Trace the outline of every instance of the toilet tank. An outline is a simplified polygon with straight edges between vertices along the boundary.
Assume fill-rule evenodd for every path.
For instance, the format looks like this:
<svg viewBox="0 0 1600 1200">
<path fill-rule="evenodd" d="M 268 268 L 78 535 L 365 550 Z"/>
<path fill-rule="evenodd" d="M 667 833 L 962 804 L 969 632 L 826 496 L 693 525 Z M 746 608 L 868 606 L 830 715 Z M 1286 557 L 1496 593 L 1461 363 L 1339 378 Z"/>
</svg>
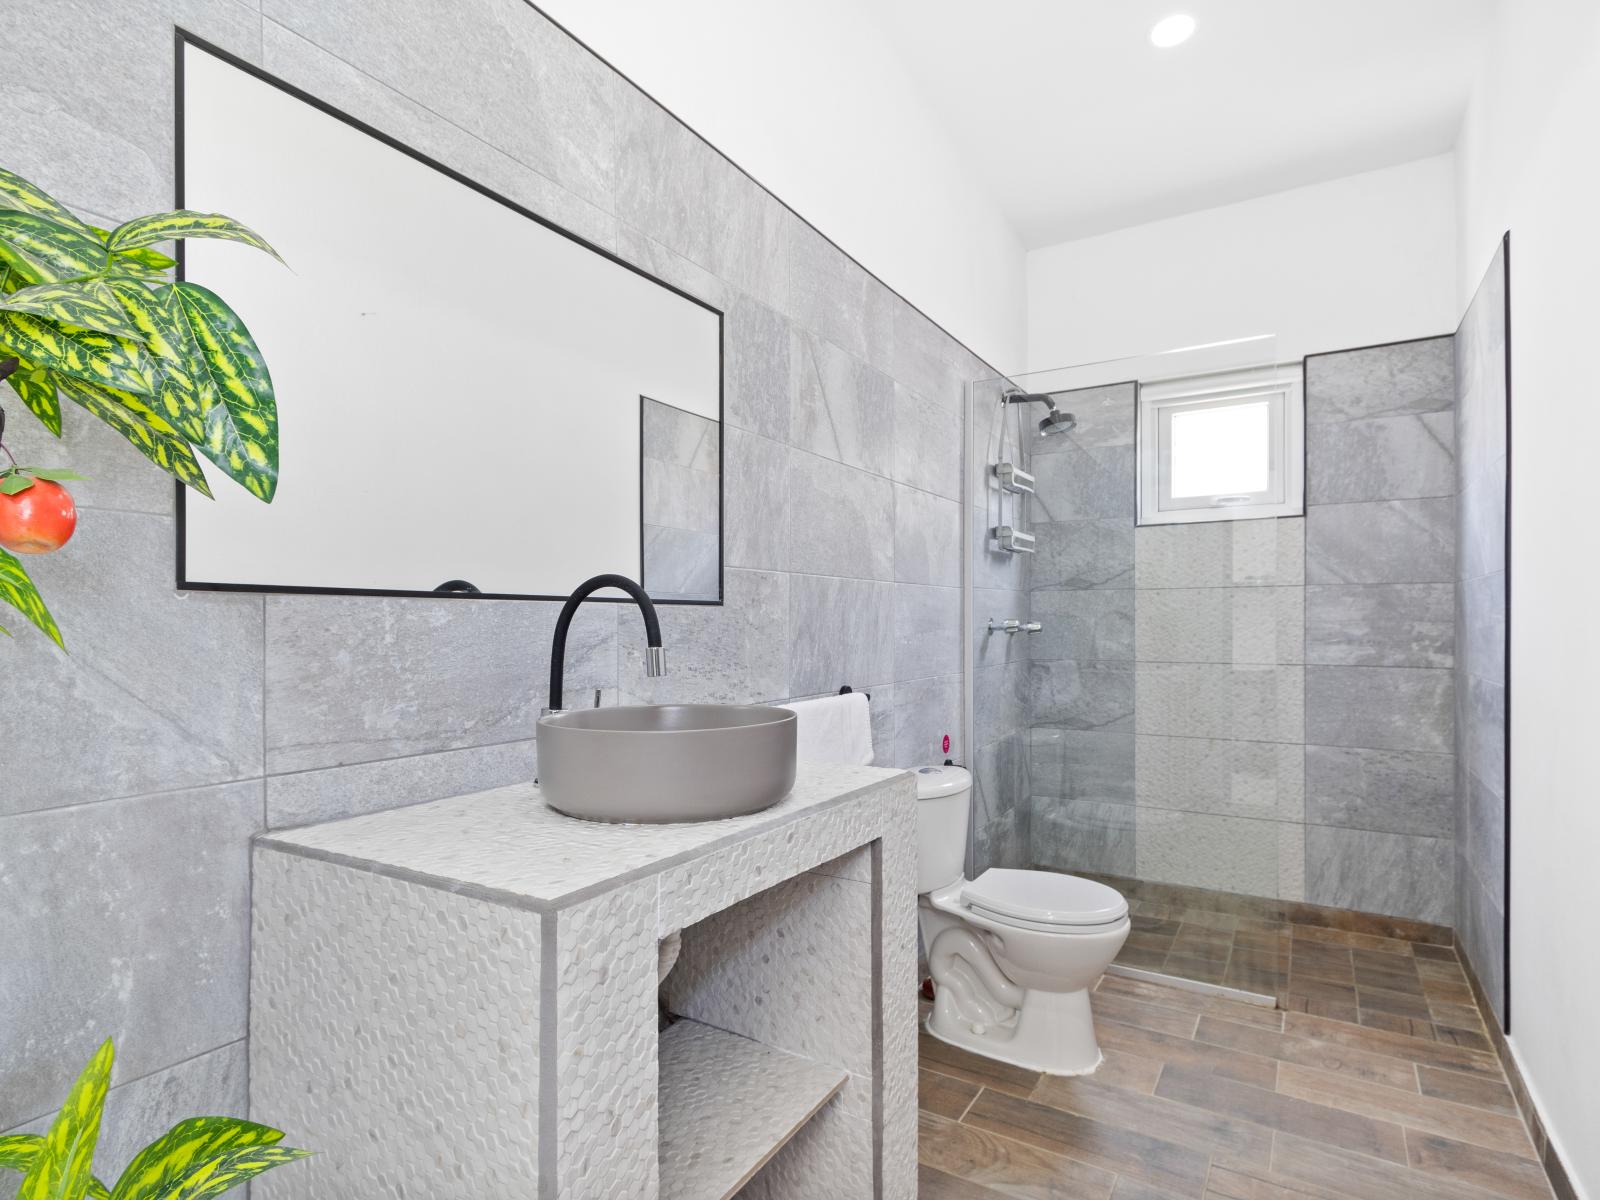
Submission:
<svg viewBox="0 0 1600 1200">
<path fill-rule="evenodd" d="M 963 768 L 945 765 L 920 767 L 916 770 L 918 834 L 918 894 L 925 894 L 960 880 L 964 869 L 971 798 L 971 775 Z"/>
</svg>

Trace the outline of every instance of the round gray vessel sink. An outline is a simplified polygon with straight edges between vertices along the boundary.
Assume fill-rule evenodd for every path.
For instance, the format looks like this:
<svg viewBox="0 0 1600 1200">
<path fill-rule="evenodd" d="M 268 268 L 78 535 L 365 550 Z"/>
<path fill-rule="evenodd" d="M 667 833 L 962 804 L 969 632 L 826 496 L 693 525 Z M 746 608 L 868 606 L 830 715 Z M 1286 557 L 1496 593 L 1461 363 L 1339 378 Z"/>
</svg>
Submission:
<svg viewBox="0 0 1600 1200">
<path fill-rule="evenodd" d="M 796 714 L 778 706 L 690 705 L 630 706 L 566 711 L 541 718 L 538 724 L 539 783 L 548 804 L 563 813 L 583 819 L 614 822 L 662 823 L 718 819 L 753 813 L 777 803 L 792 790 L 796 771 Z"/>
</svg>

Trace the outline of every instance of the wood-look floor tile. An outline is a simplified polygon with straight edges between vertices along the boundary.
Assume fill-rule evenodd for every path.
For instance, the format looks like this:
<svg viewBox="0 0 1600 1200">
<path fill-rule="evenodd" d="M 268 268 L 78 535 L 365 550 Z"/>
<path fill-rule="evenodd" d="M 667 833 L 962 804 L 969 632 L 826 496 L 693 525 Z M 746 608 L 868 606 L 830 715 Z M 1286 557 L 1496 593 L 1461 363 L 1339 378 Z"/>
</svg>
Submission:
<svg viewBox="0 0 1600 1200">
<path fill-rule="evenodd" d="M 1265 1169 L 1271 1162 L 1271 1133 L 1257 1124 L 1220 1112 L 1109 1087 L 1089 1077 L 1046 1076 L 1035 1090 L 1033 1100 L 1123 1131 L 1158 1133 L 1161 1138 L 1235 1165 Z M 1214 1079 L 1209 1073 L 1195 1072 L 1201 1079 Z M 1176 1068 L 1164 1068 L 1161 1079 Z"/>
<path fill-rule="evenodd" d="M 1512 1093 L 1504 1081 L 1484 1075 L 1477 1075 L 1419 1065 L 1417 1070 L 1421 1094 L 1511 1116 L 1518 1116 L 1518 1110 Z"/>
<path fill-rule="evenodd" d="M 1477 1187 L 1514 1200 L 1549 1200 L 1552 1192 L 1543 1169 L 1537 1162 L 1459 1142 L 1440 1136 L 1408 1129 L 1406 1134 L 1411 1166 L 1421 1172 L 1442 1179 Z"/>
<path fill-rule="evenodd" d="M 1382 936 L 1321 926 L 1313 926 L 1296 923 L 1291 928 L 1292 936 L 1297 941 L 1318 942 L 1354 948 L 1374 949 L 1398 954 L 1411 953 L 1412 943 Z"/>
<path fill-rule="evenodd" d="M 1019 1200 L 1104 1200 L 1111 1196 L 1116 1177 L 1113 1173 L 968 1125 L 951 1122 L 923 1113 L 919 1120 L 919 1160 L 944 1174 Z"/>
<path fill-rule="evenodd" d="M 1398 1163 L 1407 1161 L 1402 1128 L 1393 1123 L 1327 1107 L 1278 1092 L 1269 1091 L 1184 1068 L 1168 1066 L 1157 1083 L 1156 1095 L 1188 1105 L 1241 1117 L 1272 1129 Z"/>
<path fill-rule="evenodd" d="M 1171 937 L 1176 935 L 1180 927 L 1180 922 L 1170 918 L 1154 916 L 1135 912 L 1130 915 L 1130 926 L 1132 931 L 1166 936 Z"/>
<path fill-rule="evenodd" d="M 1184 978 L 1202 982 L 1220 984 L 1225 970 L 1225 959 L 1218 961 L 1207 958 L 1173 952 L 1168 954 L 1161 970 Z"/>
<path fill-rule="evenodd" d="M 1115 957 L 1114 961 L 1135 967 L 1156 971 L 1163 970 L 1168 952 L 1164 949 L 1152 949 L 1129 945 L 1125 943 Z"/>
<path fill-rule="evenodd" d="M 1475 1005 L 1436 1001 L 1430 998 L 1428 1005 L 1433 1024 L 1480 1033 L 1486 1032 L 1482 1017 Z"/>
<path fill-rule="evenodd" d="M 1289 986 L 1278 997 L 1280 1006 L 1286 1013 L 1293 1012 L 1338 1021 L 1356 1022 L 1360 1014 L 1351 988 L 1349 1000 L 1336 1000 L 1325 997 L 1311 996 L 1295 990 L 1292 979 Z"/>
<path fill-rule="evenodd" d="M 1412 1063 L 1351 1046 L 1288 1032 L 1280 1034 L 1241 1025 L 1216 1018 L 1203 1017 L 1196 1033 L 1197 1041 L 1295 1064 L 1308 1066 L 1398 1088 L 1416 1089 L 1416 1078 Z"/>
<path fill-rule="evenodd" d="M 1197 1014 L 1211 1014 L 1241 1023 L 1254 1024 L 1275 1029 L 1282 1029 L 1283 1013 L 1277 1009 L 1162 985 L 1143 980 L 1108 974 L 1103 976 L 1096 989 L 1096 994 L 1114 993 L 1166 1007 Z"/>
<path fill-rule="evenodd" d="M 1248 957 L 1242 957 L 1237 953 L 1230 959 L 1220 982 L 1225 986 L 1264 995 L 1275 995 L 1285 985 L 1286 973 L 1280 968 L 1268 966 L 1260 967 L 1253 965 Z"/>
<path fill-rule="evenodd" d="M 1124 945 L 1139 949 L 1158 951 L 1165 953 L 1171 951 L 1174 941 L 1173 935 L 1153 932 L 1147 933 L 1134 930 L 1129 933 Z"/>
<path fill-rule="evenodd" d="M 1008 1200 L 1005 1194 L 944 1173 L 925 1163 L 920 1163 L 918 1170 L 918 1200 Z"/>
<path fill-rule="evenodd" d="M 1119 1176 L 1111 1200 L 1177 1200 L 1174 1193 L 1147 1184 L 1127 1176 Z"/>
<path fill-rule="evenodd" d="M 1093 1074 L 1094 1078 L 1108 1085 L 1148 1095 L 1152 1094 L 1162 1066 L 1159 1062 L 1101 1045 L 1102 1061 Z"/>
<path fill-rule="evenodd" d="M 1382 1030 L 1429 1041 L 1437 1040 L 1432 1022 L 1426 1019 L 1401 1015 L 1370 1008 L 1359 1009 L 1358 1023 L 1366 1027 Z"/>
<path fill-rule="evenodd" d="M 1349 986 L 1354 985 L 1354 970 L 1349 947 L 1333 946 L 1317 942 L 1296 941 L 1292 945 L 1290 960 L 1290 973 L 1297 977 L 1316 979 Z"/>
<path fill-rule="evenodd" d="M 1486 1193 L 1467 1191 L 1458 1185 L 1417 1170 L 1339 1149 L 1322 1143 L 1281 1134 L 1274 1139 L 1273 1177 L 1286 1179 L 1327 1200 L 1463 1200 L 1486 1200 Z"/>
<path fill-rule="evenodd" d="M 1353 1012 L 1357 1003 L 1356 990 L 1353 984 L 1308 976 L 1296 970 L 1292 959 L 1286 992 L 1292 996 L 1349 1006 Z"/>
<path fill-rule="evenodd" d="M 1278 1065 L 1273 1059 L 1201 1042 L 1178 1038 L 1106 1020 L 1096 1027 L 1101 1046 L 1167 1064 L 1182 1065 L 1270 1089 L 1275 1086 Z"/>
<path fill-rule="evenodd" d="M 1448 1068 L 1501 1078 L 1499 1062 L 1490 1054 L 1445 1043 L 1433 1042 L 1319 1017 L 1303 1013 L 1289 1012 L 1285 1019 L 1285 1032 L 1379 1054 L 1389 1055 L 1422 1065 Z"/>
<path fill-rule="evenodd" d="M 1520 1119 L 1425 1096 L 1291 1064 L 1283 1064 L 1279 1071 L 1278 1092 L 1331 1108 L 1335 1108 L 1533 1160 L 1535 1152 Z"/>
<path fill-rule="evenodd" d="M 1022 1097 L 1029 1096 L 1041 1073 L 986 1058 L 951 1045 L 932 1036 L 924 1030 L 919 1030 L 919 1059 L 922 1065 L 938 1073 L 980 1086 Z"/>
<path fill-rule="evenodd" d="M 1118 1130 L 1065 1111 L 987 1090 L 982 1092 L 964 1120 L 966 1124 L 1166 1189 L 1178 1196 L 1197 1198 L 1203 1195 L 1210 1156 L 1147 1134 Z"/>
<path fill-rule="evenodd" d="M 1475 1006 L 1475 1000 L 1469 984 L 1463 979 L 1450 979 L 1425 976 L 1419 977 L 1424 996 L 1431 1002 L 1439 1002 Z"/>
<path fill-rule="evenodd" d="M 1096 1017 L 1186 1038 L 1193 1037 L 1199 1014 L 1152 1004 L 1117 993 L 1097 991 L 1091 999 L 1091 1008 Z"/>
<path fill-rule="evenodd" d="M 1417 943 L 1412 945 L 1412 954 L 1419 960 L 1431 960 L 1458 963 L 1457 952 L 1453 947 L 1427 944 L 1428 943 Z"/>
<path fill-rule="evenodd" d="M 958 1119 L 964 1113 L 981 1089 L 978 1084 L 939 1073 L 924 1068 L 919 1070 L 918 1104 L 920 1109 L 951 1119 Z"/>
<path fill-rule="evenodd" d="M 1493 1053 L 1493 1044 L 1487 1033 L 1464 1028 L 1459 1028 L 1435 1023 L 1434 1028 L 1435 1040 L 1444 1043 L 1449 1043 L 1465 1048 L 1484 1053 Z"/>
<path fill-rule="evenodd" d="M 1361 1010 L 1373 1010 L 1396 1016 L 1408 1017 L 1425 1021 L 1431 1019 L 1426 998 L 1420 993 L 1414 994 L 1364 986 L 1358 983 L 1356 988 L 1358 1005 Z"/>
<path fill-rule="evenodd" d="M 1235 914 L 1197 907 L 1189 907 L 1182 911 L 1180 919 L 1185 925 L 1196 926 L 1231 933 L 1237 929 L 1239 917 Z"/>
<path fill-rule="evenodd" d="M 1208 1182 L 1205 1200 L 1318 1200 L 1322 1193 L 1305 1190 L 1291 1183 L 1274 1181 L 1270 1176 L 1213 1166 Z"/>
</svg>

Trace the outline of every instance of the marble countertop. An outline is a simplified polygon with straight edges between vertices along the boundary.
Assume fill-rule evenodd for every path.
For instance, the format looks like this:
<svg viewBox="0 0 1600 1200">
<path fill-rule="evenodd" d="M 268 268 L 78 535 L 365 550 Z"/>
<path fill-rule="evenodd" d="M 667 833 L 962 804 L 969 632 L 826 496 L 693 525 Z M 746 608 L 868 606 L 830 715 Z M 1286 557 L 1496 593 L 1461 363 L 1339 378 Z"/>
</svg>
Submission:
<svg viewBox="0 0 1600 1200">
<path fill-rule="evenodd" d="M 546 806 L 536 784 L 518 785 L 258 836 L 256 846 L 335 862 L 457 892 L 545 912 L 802 818 L 819 815 L 904 772 L 879 768 L 801 762 L 792 793 L 777 805 L 756 814 L 716 821 L 657 825 L 624 825 L 589 822 L 565 816 Z"/>
</svg>

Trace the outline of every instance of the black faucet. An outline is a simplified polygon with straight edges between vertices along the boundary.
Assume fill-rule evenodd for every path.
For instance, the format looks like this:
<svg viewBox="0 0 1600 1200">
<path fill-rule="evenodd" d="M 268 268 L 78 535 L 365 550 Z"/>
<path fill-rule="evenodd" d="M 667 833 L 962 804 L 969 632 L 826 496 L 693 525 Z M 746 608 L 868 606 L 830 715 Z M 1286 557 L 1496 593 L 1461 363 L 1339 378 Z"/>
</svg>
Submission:
<svg viewBox="0 0 1600 1200">
<path fill-rule="evenodd" d="M 645 657 L 646 675 L 652 678 L 665 675 L 664 659 L 659 622 L 653 602 L 641 586 L 629 578 L 616 574 L 602 574 L 587 580 L 576 588 L 565 602 L 555 627 L 552 651 L 547 715 L 562 711 L 565 645 L 569 627 L 579 605 L 594 592 L 606 588 L 616 588 L 627 593 L 639 607 L 645 624 L 647 647 Z"/>
</svg>

